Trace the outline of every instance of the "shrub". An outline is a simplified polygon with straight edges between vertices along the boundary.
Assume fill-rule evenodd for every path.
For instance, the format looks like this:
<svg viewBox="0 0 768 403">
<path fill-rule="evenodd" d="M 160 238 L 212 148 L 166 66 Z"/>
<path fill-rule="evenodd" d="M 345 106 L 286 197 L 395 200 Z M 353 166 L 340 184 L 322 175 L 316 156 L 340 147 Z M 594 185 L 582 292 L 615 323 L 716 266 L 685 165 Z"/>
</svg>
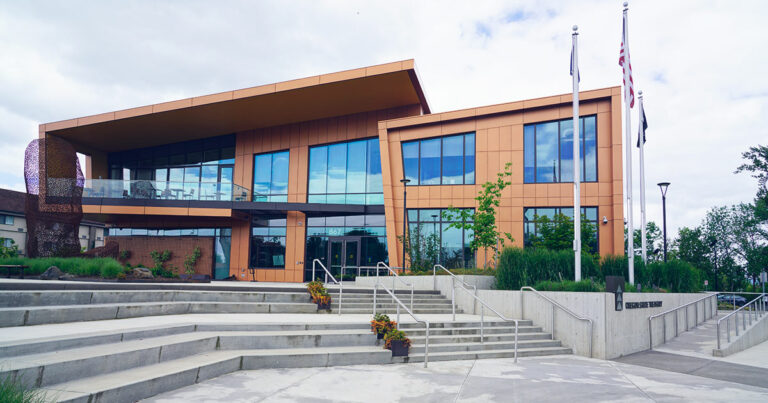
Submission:
<svg viewBox="0 0 768 403">
<path fill-rule="evenodd" d="M 196 246 L 191 254 L 186 256 L 184 261 L 185 273 L 188 274 L 194 274 L 194 268 L 198 259 L 200 258 L 201 252 L 200 248 Z"/>
<path fill-rule="evenodd" d="M 574 278 L 574 255 L 573 251 L 564 250 L 554 251 L 540 248 L 536 249 L 523 249 L 511 247 L 505 249 L 502 253 L 496 273 L 496 285 L 498 289 L 504 289 L 513 290 L 542 281 L 555 281 L 570 280 Z M 589 277 L 598 272 L 597 265 L 591 255 L 584 253 L 582 257 L 582 271 L 583 277 Z"/>
<path fill-rule="evenodd" d="M 15 379 L 14 379 L 9 375 L 0 380 L 0 402 L 17 403 L 43 403 L 49 401 L 49 398 L 43 390 L 32 388 Z"/>
<path fill-rule="evenodd" d="M 98 276 L 106 278 L 115 278 L 119 272 L 123 271 L 123 267 L 117 260 L 109 258 L 35 258 L 18 257 L 10 258 L 0 259 L 0 265 L 26 265 L 25 274 L 38 275 L 42 273 L 51 266 L 56 266 L 63 272 L 78 276 Z"/>
<path fill-rule="evenodd" d="M 605 288 L 604 284 L 598 283 L 590 279 L 586 279 L 577 282 L 568 280 L 558 281 L 542 281 L 535 284 L 534 288 L 539 291 L 557 291 L 580 292 L 604 292 Z"/>
</svg>

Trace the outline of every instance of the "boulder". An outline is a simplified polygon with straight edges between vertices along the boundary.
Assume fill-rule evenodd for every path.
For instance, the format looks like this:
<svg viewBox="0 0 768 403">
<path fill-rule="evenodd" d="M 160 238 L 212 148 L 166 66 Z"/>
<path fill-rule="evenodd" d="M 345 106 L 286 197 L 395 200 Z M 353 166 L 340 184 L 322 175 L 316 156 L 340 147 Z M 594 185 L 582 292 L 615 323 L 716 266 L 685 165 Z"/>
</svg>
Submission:
<svg viewBox="0 0 768 403">
<path fill-rule="evenodd" d="M 155 278 L 154 277 L 151 270 L 143 267 L 138 267 L 133 269 L 133 275 L 138 278 L 151 279 Z"/>
<path fill-rule="evenodd" d="M 65 273 L 61 271 L 58 267 L 54 266 L 50 266 L 47 270 L 40 275 L 40 279 L 45 280 L 53 280 L 57 279 L 65 274 Z"/>
</svg>

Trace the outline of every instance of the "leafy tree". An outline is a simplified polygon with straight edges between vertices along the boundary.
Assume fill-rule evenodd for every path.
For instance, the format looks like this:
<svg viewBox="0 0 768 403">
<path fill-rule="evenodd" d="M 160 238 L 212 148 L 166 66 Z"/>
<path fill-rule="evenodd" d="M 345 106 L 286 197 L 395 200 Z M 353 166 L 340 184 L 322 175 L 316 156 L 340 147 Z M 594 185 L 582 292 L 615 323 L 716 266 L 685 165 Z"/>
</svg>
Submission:
<svg viewBox="0 0 768 403">
<path fill-rule="evenodd" d="M 418 224 L 415 228 L 409 231 L 407 237 L 397 237 L 405 246 L 405 251 L 409 261 L 409 266 L 412 271 L 427 271 L 438 263 L 440 255 L 440 244 L 439 235 L 435 232 L 425 233 L 423 224 Z"/>
<path fill-rule="evenodd" d="M 735 173 L 750 172 L 754 178 L 758 179 L 758 189 L 755 201 L 755 214 L 758 219 L 762 221 L 768 220 L 768 146 L 759 145 L 751 148 L 746 152 L 742 153 L 742 158 L 748 161 L 742 164 L 736 169 Z"/>
<path fill-rule="evenodd" d="M 663 261 L 663 238 L 661 230 L 653 220 L 646 223 L 646 254 L 649 262 L 658 261 Z M 634 251 L 636 256 L 642 256 L 642 236 L 641 229 L 634 229 L 633 239 Z M 625 225 L 624 231 L 625 233 L 624 246 L 626 252 L 627 249 L 627 229 Z"/>
<path fill-rule="evenodd" d="M 496 210 L 499 206 L 502 191 L 512 183 L 508 179 L 512 174 L 511 169 L 512 163 L 507 163 L 503 172 L 499 172 L 495 181 L 489 181 L 483 184 L 481 190 L 475 199 L 479 203 L 474 211 L 452 207 L 443 211 L 443 218 L 449 221 L 454 221 L 447 227 L 468 230 L 472 232 L 472 239 L 469 246 L 474 253 L 480 248 L 484 248 L 483 267 L 487 266 L 487 249 L 492 249 L 494 256 L 494 262 L 498 261 L 499 252 L 504 246 L 505 240 L 513 241 L 512 234 L 499 232 L 496 220 Z"/>
</svg>

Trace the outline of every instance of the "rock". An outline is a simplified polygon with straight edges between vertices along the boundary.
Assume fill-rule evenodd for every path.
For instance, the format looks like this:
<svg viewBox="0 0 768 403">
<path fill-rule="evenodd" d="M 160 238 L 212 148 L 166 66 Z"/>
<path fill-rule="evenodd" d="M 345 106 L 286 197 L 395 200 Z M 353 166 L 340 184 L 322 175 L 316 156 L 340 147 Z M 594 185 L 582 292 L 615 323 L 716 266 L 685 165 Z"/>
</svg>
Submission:
<svg viewBox="0 0 768 403">
<path fill-rule="evenodd" d="M 58 267 L 54 266 L 50 266 L 45 272 L 40 275 L 40 279 L 45 280 L 53 280 L 57 279 L 65 274 L 65 273 L 61 271 Z"/>
<path fill-rule="evenodd" d="M 151 270 L 143 267 L 138 267 L 133 269 L 133 275 L 138 278 L 153 279 L 154 275 L 152 274 Z"/>
<path fill-rule="evenodd" d="M 77 277 L 71 274 L 66 273 L 58 278 L 60 280 L 73 280 Z"/>
</svg>

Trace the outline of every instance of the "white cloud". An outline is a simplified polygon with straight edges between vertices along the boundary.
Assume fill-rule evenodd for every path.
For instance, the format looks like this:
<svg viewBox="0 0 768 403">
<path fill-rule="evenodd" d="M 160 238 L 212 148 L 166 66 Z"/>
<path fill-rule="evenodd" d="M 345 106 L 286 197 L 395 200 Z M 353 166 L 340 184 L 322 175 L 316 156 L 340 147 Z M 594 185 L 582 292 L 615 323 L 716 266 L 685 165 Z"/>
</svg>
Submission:
<svg viewBox="0 0 768 403">
<path fill-rule="evenodd" d="M 621 1 L 591 1 L 567 2 L 550 0 L 507 2 L 392 1 L 388 2 L 331 1 L 207 2 L 203 1 L 101 2 L 6 2 L 0 5 L 0 37 L 5 49 L 0 54 L 0 146 L 4 152 L 0 166 L 0 183 L 22 183 L 20 151 L 37 135 L 36 124 L 190 96 L 222 91 L 414 57 L 435 112 L 570 92 L 568 65 L 571 25 L 579 24 L 582 90 L 619 85 L 622 77 L 617 63 L 621 28 Z M 644 90 L 650 126 L 646 154 L 649 219 L 661 222 L 661 203 L 656 181 L 672 181 L 668 196 L 668 222 L 671 234 L 682 225 L 696 225 L 710 206 L 751 200 L 757 185 L 746 175 L 732 175 L 743 150 L 766 140 L 768 81 L 761 78 L 768 32 L 763 20 L 768 5 L 757 1 L 670 2 L 657 0 L 632 2 L 630 12 L 630 42 L 636 87 Z M 636 113 L 633 109 L 633 137 L 636 130 Z"/>
</svg>

